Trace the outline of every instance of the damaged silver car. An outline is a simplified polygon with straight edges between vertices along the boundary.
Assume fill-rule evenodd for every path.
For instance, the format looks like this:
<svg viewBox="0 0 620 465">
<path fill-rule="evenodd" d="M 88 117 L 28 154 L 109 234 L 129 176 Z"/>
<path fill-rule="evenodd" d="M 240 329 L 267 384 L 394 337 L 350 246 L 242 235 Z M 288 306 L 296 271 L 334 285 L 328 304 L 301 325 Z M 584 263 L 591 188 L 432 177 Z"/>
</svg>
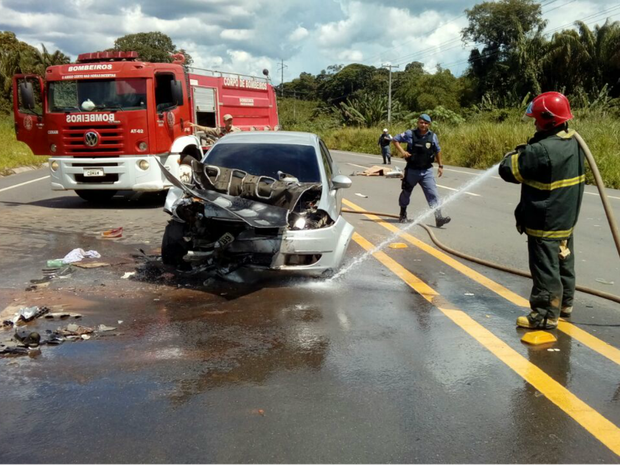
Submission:
<svg viewBox="0 0 620 465">
<path fill-rule="evenodd" d="M 341 189 L 350 187 L 352 180 L 340 174 L 325 144 L 314 134 L 298 132 L 243 132 L 228 134 L 215 144 L 201 162 L 194 159 L 182 166 L 182 180 L 177 179 L 162 167 L 162 173 L 176 186 L 169 191 L 164 210 L 173 216 L 165 230 L 162 245 L 162 261 L 188 271 L 209 271 L 224 276 L 242 268 L 283 271 L 314 276 L 332 273 L 340 267 L 353 232 L 353 227 L 340 214 L 342 199 Z"/>
</svg>

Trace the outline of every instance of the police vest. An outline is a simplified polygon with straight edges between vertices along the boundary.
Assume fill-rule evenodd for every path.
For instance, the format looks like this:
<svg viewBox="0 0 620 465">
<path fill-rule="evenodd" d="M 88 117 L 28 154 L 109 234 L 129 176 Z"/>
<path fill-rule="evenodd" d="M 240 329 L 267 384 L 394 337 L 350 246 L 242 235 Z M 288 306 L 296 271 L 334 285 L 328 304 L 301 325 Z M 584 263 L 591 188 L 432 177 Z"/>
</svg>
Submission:
<svg viewBox="0 0 620 465">
<path fill-rule="evenodd" d="M 408 143 L 407 150 L 412 156 L 407 160 L 407 168 L 418 169 L 426 169 L 431 168 L 435 157 L 435 148 L 433 142 L 433 132 L 429 130 L 425 135 L 421 136 L 414 129 L 412 132 L 412 142 Z"/>
</svg>

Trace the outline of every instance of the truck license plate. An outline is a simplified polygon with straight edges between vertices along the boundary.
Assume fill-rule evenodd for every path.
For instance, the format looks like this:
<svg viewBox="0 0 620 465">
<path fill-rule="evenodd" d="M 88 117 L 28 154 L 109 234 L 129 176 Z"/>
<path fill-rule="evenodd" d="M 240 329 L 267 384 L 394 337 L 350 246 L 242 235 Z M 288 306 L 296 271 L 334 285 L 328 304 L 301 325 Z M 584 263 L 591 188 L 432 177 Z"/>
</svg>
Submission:
<svg viewBox="0 0 620 465">
<path fill-rule="evenodd" d="M 101 168 L 93 168 L 89 169 L 84 169 L 84 176 L 87 177 L 101 177 L 105 176 L 104 170 Z"/>
</svg>

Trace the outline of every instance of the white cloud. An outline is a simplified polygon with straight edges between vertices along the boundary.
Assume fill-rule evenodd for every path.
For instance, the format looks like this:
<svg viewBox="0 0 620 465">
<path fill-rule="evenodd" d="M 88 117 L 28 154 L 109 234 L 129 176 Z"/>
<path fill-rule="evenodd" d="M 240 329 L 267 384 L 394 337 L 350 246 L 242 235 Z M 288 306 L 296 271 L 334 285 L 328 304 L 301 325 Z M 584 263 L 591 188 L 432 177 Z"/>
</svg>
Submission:
<svg viewBox="0 0 620 465">
<path fill-rule="evenodd" d="M 305 28 L 300 26 L 292 32 L 289 36 L 289 40 L 293 42 L 297 42 L 307 37 L 309 34 L 308 30 Z"/>
<path fill-rule="evenodd" d="M 108 0 L 56 0 L 52 2 L 37 0 L 0 0 L 0 30 L 14 31 L 19 39 L 36 46 L 43 43 L 51 50 L 58 49 L 74 57 L 81 53 L 101 50 L 112 46 L 116 38 L 135 32 L 160 31 L 170 36 L 176 45 L 187 50 L 194 59 L 196 66 L 258 75 L 266 67 L 276 74 L 277 65 L 282 59 L 288 67 L 285 71 L 285 80 L 291 80 L 303 71 L 316 74 L 331 64 L 347 64 L 354 62 L 377 66 L 389 61 L 402 67 L 413 60 L 423 62 L 427 70 L 433 70 L 438 62 L 458 74 L 466 68 L 470 47 L 464 48 L 460 41 L 460 31 L 467 23 L 462 10 L 473 7 L 477 0 L 457 0 L 413 5 L 410 0 L 294 0 L 274 2 L 270 0 Z M 584 19 L 590 27 L 602 23 L 611 14 L 611 20 L 620 20 L 620 10 L 604 11 L 618 5 L 612 0 L 577 0 L 565 5 L 551 3 L 543 9 L 545 19 L 549 20 L 548 30 L 571 27 L 575 20 Z"/>
<path fill-rule="evenodd" d="M 227 29 L 220 32 L 220 37 L 225 40 L 241 41 L 246 40 L 251 40 L 254 36 L 254 31 L 249 30 L 245 29 Z"/>
</svg>

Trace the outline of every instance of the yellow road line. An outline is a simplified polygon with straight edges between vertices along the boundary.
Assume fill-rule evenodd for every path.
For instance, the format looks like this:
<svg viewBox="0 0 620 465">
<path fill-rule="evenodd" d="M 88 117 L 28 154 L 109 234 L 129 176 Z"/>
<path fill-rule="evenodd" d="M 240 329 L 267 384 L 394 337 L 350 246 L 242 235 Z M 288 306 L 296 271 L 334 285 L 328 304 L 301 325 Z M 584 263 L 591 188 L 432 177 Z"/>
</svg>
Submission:
<svg viewBox="0 0 620 465">
<path fill-rule="evenodd" d="M 465 313 L 440 296 L 437 292 L 383 252 L 378 252 L 372 254 L 375 258 L 428 301 L 434 305 L 445 315 L 504 363 L 578 423 L 602 443 L 615 453 L 620 456 L 620 429 L 614 424 L 584 402 L 555 380 Z M 367 251 L 374 250 L 374 245 L 357 233 L 353 233 L 353 240 Z"/>
<path fill-rule="evenodd" d="M 409 234 L 402 231 L 393 224 L 385 222 L 379 216 L 366 214 L 365 216 L 379 224 L 392 232 L 399 233 L 401 237 L 413 245 L 421 249 L 480 284 L 494 292 L 517 306 L 524 307 L 529 309 L 529 301 L 501 285 L 470 268 L 441 251 L 429 245 Z M 620 350 L 613 346 L 601 340 L 581 329 L 565 321 L 560 321 L 558 329 L 583 344 L 589 348 L 619 365 L 620 365 Z M 364 211 L 363 208 L 343 198 L 343 201 L 348 207 L 358 211 Z"/>
</svg>

